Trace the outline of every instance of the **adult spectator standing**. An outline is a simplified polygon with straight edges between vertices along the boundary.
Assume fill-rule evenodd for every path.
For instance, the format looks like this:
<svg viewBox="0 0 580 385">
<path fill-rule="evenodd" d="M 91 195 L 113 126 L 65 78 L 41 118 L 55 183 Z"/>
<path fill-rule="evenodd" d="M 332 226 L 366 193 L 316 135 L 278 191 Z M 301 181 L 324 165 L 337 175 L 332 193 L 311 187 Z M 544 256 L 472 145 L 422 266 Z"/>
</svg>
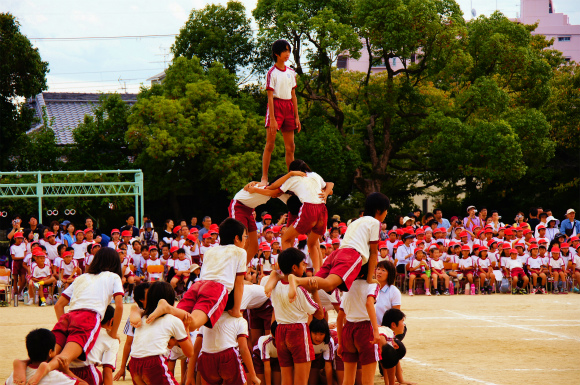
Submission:
<svg viewBox="0 0 580 385">
<path fill-rule="evenodd" d="M 485 226 L 487 218 L 487 213 L 488 215 L 487 209 L 486 207 L 482 207 L 479 212 L 479 214 L 478 216 L 480 220 L 482 227 Z"/>
<path fill-rule="evenodd" d="M 535 231 L 536 227 L 540 222 L 538 218 L 538 209 L 534 207 L 529 210 L 529 215 L 528 226 L 529 224 L 531 230 L 534 231 Z"/>
<path fill-rule="evenodd" d="M 94 222 L 92 218 L 88 217 L 87 217 L 85 221 L 85 225 L 86 229 L 88 229 L 93 230 L 94 238 L 95 241 L 100 244 L 106 246 L 110 240 L 110 239 L 107 235 L 106 238 L 106 242 L 100 230 L 100 229 L 94 227 Z"/>
<path fill-rule="evenodd" d="M 441 228 L 449 229 L 451 225 L 448 219 L 443 218 L 442 210 L 438 208 L 435 208 L 433 212 L 434 217 L 438 224 L 438 227 Z"/>
<path fill-rule="evenodd" d="M 195 216 L 193 216 L 190 221 L 190 225 L 188 226 L 190 230 L 194 228 L 198 229 L 196 230 L 201 230 L 202 228 L 201 226 L 197 224 L 198 220 L 199 219 Z"/>
<path fill-rule="evenodd" d="M 139 230 L 140 234 L 142 234 L 146 229 L 145 225 L 148 221 L 150 224 L 151 228 L 154 228 L 154 224 L 152 223 L 151 216 L 148 214 L 144 214 L 143 219 L 142 225 Z"/>
<path fill-rule="evenodd" d="M 491 224 L 494 235 L 497 236 L 498 233 L 500 228 L 504 226 L 504 225 L 501 221 L 500 223 L 501 216 L 499 216 L 499 214 L 497 210 L 492 210 L 491 213 L 491 217 L 492 221 Z"/>
<path fill-rule="evenodd" d="M 207 216 L 206 215 L 203 219 L 202 223 L 203 227 L 199 232 L 198 238 L 201 239 L 203 239 L 203 235 L 209 232 L 212 222 L 211 217 Z"/>
<path fill-rule="evenodd" d="M 173 233 L 174 223 L 172 219 L 167 219 L 165 222 L 165 226 L 164 230 L 160 233 L 160 237 L 165 243 L 170 245 L 174 237 Z"/>
<path fill-rule="evenodd" d="M 466 229 L 472 232 L 474 227 L 478 226 L 483 229 L 483 226 L 481 220 L 476 214 L 477 211 L 475 206 L 469 206 L 467 209 L 468 216 L 464 218 L 463 222 Z M 471 235 L 468 235 L 468 239 L 471 239 Z"/>
<path fill-rule="evenodd" d="M 9 232 L 8 231 L 7 237 L 10 242 L 10 246 L 15 243 L 14 236 L 15 233 L 24 231 L 23 230 L 22 225 L 22 219 L 20 215 L 16 214 L 13 218 L 12 223 L 12 227 Z"/>
<path fill-rule="evenodd" d="M 456 239 L 456 228 L 460 227 L 461 228 L 463 227 L 463 223 L 461 219 L 456 216 L 452 216 L 450 220 L 450 227 L 447 231 L 447 237 L 450 239 Z"/>
<path fill-rule="evenodd" d="M 575 210 L 571 208 L 566 211 L 566 218 L 561 223 L 560 228 L 560 232 L 566 235 L 567 238 L 580 234 L 580 221 L 575 220 Z"/>
<path fill-rule="evenodd" d="M 34 240 L 37 241 L 43 238 L 43 226 L 38 222 L 38 218 L 35 217 L 37 216 L 31 215 L 28 222 L 29 226 L 29 227 L 24 230 L 30 230 L 30 232 L 34 233 Z"/>
<path fill-rule="evenodd" d="M 138 228 L 134 226 L 135 220 L 134 216 L 131 214 L 127 214 L 126 219 L 126 225 L 122 226 L 119 230 L 120 230 L 122 234 L 123 231 L 129 231 L 132 233 L 132 237 L 138 237 L 139 235 L 139 230 Z"/>
</svg>

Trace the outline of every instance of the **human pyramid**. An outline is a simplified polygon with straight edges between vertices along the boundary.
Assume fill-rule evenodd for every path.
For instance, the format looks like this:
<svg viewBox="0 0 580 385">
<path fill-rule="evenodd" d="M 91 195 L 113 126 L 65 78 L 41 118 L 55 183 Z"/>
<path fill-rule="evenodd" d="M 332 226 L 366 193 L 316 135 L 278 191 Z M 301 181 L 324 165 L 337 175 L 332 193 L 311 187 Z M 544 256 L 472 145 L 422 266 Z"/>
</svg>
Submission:
<svg viewBox="0 0 580 385">
<path fill-rule="evenodd" d="M 65 272 L 63 290 L 54 307 L 58 321 L 52 330 L 35 329 L 26 336 L 29 360 L 14 360 L 14 371 L 6 384 L 107 384 L 124 377 L 127 366 L 133 382 L 139 385 L 177 384 L 173 373 L 177 359 L 182 361 L 182 384 L 225 384 L 373 384 L 378 361 L 387 385 L 403 381 L 399 361 L 404 355 L 405 315 L 397 308 L 374 310 L 380 288 L 375 276 L 392 284 L 396 274 L 393 262 L 383 260 L 378 264 L 380 230 L 390 205 L 389 199 L 381 193 L 370 194 L 366 199 L 364 215 L 349 225 L 337 249 L 327 253 L 318 240 L 326 233 L 327 216 L 326 199 L 332 193 L 333 183 L 326 182 L 303 161 L 294 158 L 294 131 L 300 131 L 294 71 L 284 64 L 290 58 L 291 46 L 280 39 L 271 46 L 275 64 L 267 74 L 268 113 L 266 117 L 267 141 L 264 151 L 262 180 L 247 184 L 231 201 L 228 218 L 222 222 L 212 244 L 210 231 L 199 248 L 196 234 L 189 234 L 174 246 L 164 245 L 160 256 L 157 246 L 141 249 L 141 242 L 131 242 L 131 235 L 117 231 L 108 247 L 93 247 L 85 267 L 74 265 Z M 280 238 L 267 229 L 260 244 L 253 210 L 272 198 L 277 198 L 288 204 L 288 225 Z M 31 249 L 33 286 L 43 298 L 43 286 L 52 284 L 55 279 L 45 265 L 46 246 Z M 272 179 L 268 178 L 269 163 L 277 131 L 281 131 L 285 142 L 288 173 Z M 113 379 L 119 345 L 118 330 L 123 318 L 123 303 L 133 303 L 123 331 L 128 336 L 123 349 L 121 366 Z M 146 271 L 138 272 L 131 255 L 144 256 L 146 251 Z M 252 283 L 252 266 L 258 266 L 262 277 L 258 285 Z M 65 250 L 61 256 L 65 266 L 71 265 L 72 254 Z M 336 322 L 329 322 L 328 310 L 337 310 Z M 17 233 L 15 238 L 18 246 L 22 235 Z M 176 299 L 176 289 L 184 290 Z"/>
</svg>

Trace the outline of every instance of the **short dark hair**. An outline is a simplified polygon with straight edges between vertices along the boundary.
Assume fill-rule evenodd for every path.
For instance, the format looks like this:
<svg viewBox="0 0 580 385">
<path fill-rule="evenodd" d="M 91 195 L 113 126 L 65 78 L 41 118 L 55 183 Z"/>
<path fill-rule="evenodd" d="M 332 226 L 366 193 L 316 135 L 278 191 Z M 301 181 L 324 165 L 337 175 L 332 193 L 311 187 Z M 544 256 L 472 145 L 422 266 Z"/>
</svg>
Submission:
<svg viewBox="0 0 580 385">
<path fill-rule="evenodd" d="M 278 264 L 281 271 L 286 275 L 292 273 L 292 266 L 299 266 L 301 262 L 305 260 L 306 257 L 304 253 L 298 249 L 293 247 L 290 247 L 281 252 L 278 257 Z"/>
<path fill-rule="evenodd" d="M 61 255 L 60 254 L 62 249 L 65 248 L 65 251 L 67 246 L 64 244 L 59 244 L 57 247 L 57 254 Z"/>
<path fill-rule="evenodd" d="M 434 216 L 436 214 L 438 214 L 436 213 L 443 211 L 439 208 L 435 208 L 433 211 Z"/>
<path fill-rule="evenodd" d="M 329 345 L 330 341 L 330 331 L 328 323 L 324 318 L 322 319 L 313 318 L 310 324 L 309 323 L 309 328 L 310 332 L 315 333 L 321 333 L 325 334 L 324 343 Z"/>
<path fill-rule="evenodd" d="M 144 310 L 144 315 L 148 316 L 158 307 L 158 303 L 161 299 L 165 299 L 170 306 L 173 306 L 175 299 L 175 291 L 171 285 L 167 282 L 158 281 L 151 284 L 147 293 L 147 302 L 146 306 Z"/>
<path fill-rule="evenodd" d="M 277 56 L 281 55 L 284 51 L 288 50 L 292 53 L 292 49 L 288 41 L 284 40 L 276 40 L 272 45 L 272 56 L 273 60 L 277 61 Z"/>
<path fill-rule="evenodd" d="M 538 214 L 538 209 L 534 207 L 529 209 L 529 215 L 533 216 L 537 216 Z"/>
<path fill-rule="evenodd" d="M 56 338 L 52 331 L 43 328 L 39 328 L 33 330 L 27 334 L 25 341 L 28 354 L 29 357 L 32 362 L 44 362 L 48 360 L 50 350 L 55 350 Z"/>
<path fill-rule="evenodd" d="M 150 285 L 147 281 L 138 285 L 134 288 L 133 293 L 134 299 L 139 308 L 144 309 L 143 302 L 142 302 L 145 298 L 145 291 L 149 289 Z"/>
<path fill-rule="evenodd" d="M 105 312 L 104 316 L 101 321 L 101 326 L 106 324 L 112 319 L 113 319 L 115 311 L 115 307 L 108 305 Z"/>
<path fill-rule="evenodd" d="M 231 218 L 227 218 L 220 224 L 219 228 L 220 244 L 223 245 L 233 245 L 236 237 L 237 236 L 241 242 L 244 232 L 247 231 L 246 226 L 239 221 L 235 219 Z"/>
<path fill-rule="evenodd" d="M 368 195 L 365 202 L 365 208 L 364 210 L 365 216 L 369 216 L 374 217 L 377 211 L 382 213 L 390 208 L 390 202 L 389 198 L 385 195 L 379 192 L 375 192 Z"/>
<path fill-rule="evenodd" d="M 547 219 L 547 215 L 546 212 L 543 212 L 539 214 L 538 218 L 541 218 L 546 217 Z"/>
<path fill-rule="evenodd" d="M 127 214 L 125 217 L 125 221 L 126 221 L 131 217 L 135 218 L 134 217 L 134 214 Z"/>
<path fill-rule="evenodd" d="M 111 248 L 107 247 L 103 247 L 96 253 L 92 262 L 89 266 L 87 272 L 89 274 L 99 274 L 104 271 L 108 271 L 116 274 L 122 277 L 121 262 L 117 251 Z"/>
<path fill-rule="evenodd" d="M 307 163 L 302 160 L 298 159 L 296 159 L 290 163 L 289 167 L 289 171 L 294 171 L 309 172 L 313 172 L 310 168 Z"/>
<path fill-rule="evenodd" d="M 186 252 L 184 248 L 178 248 L 180 249 L 176 250 L 177 254 L 186 254 Z"/>
<path fill-rule="evenodd" d="M 392 323 L 398 324 L 400 321 L 406 317 L 404 313 L 399 309 L 393 308 L 391 308 L 384 313 L 381 325 L 386 327 L 391 328 Z"/>
<path fill-rule="evenodd" d="M 384 260 L 379 262 L 378 262 L 376 267 L 379 268 L 385 269 L 387 272 L 387 285 L 391 287 L 394 283 L 396 278 L 396 270 L 395 266 L 392 261 Z"/>
<path fill-rule="evenodd" d="M 290 213 L 294 215 L 298 215 L 301 207 L 302 203 L 296 195 L 291 195 L 289 199 L 287 201 L 287 206 Z"/>
</svg>

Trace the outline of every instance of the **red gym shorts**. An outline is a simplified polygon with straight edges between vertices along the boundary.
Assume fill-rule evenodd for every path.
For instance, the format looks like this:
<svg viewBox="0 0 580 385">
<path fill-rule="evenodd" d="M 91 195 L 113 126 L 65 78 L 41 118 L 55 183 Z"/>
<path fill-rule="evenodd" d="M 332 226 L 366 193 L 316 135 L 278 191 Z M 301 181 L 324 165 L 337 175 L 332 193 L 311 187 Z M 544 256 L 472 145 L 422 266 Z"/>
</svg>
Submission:
<svg viewBox="0 0 580 385">
<path fill-rule="evenodd" d="M 344 283 L 343 291 L 348 291 L 356 278 L 359 275 L 362 264 L 362 258 L 356 249 L 349 248 L 343 248 L 334 251 L 327 257 L 323 265 L 316 274 L 316 276 L 325 278 L 332 274 L 339 276 Z"/>
<path fill-rule="evenodd" d="M 228 297 L 227 289 L 220 283 L 212 281 L 196 281 L 183 296 L 182 300 L 178 303 L 177 308 L 191 313 L 194 310 L 198 310 L 202 311 L 208 316 L 209 320 L 205 325 L 210 328 L 212 328 L 221 316 L 227 303 Z"/>
<path fill-rule="evenodd" d="M 274 98 L 273 102 L 274 104 L 274 114 L 276 121 L 278 125 L 278 129 L 282 131 L 292 131 L 296 129 L 296 124 L 294 114 L 294 105 L 291 99 L 282 99 Z M 270 127 L 270 115 L 269 106 L 268 106 L 265 119 L 265 127 Z"/>
<path fill-rule="evenodd" d="M 301 234 L 307 234 L 311 231 L 321 236 L 325 234 L 326 230 L 326 224 L 328 219 L 328 215 L 326 205 L 322 203 L 320 204 L 303 203 L 301 207 L 297 218 L 293 225 L 297 232 Z"/>
<path fill-rule="evenodd" d="M 417 277 L 421 277 L 422 274 L 426 274 L 424 272 L 420 271 L 411 271 L 413 272 L 409 272 L 409 276 L 413 275 L 413 276 Z"/>
<path fill-rule="evenodd" d="M 129 367 L 129 371 L 133 377 L 137 375 L 143 379 L 147 379 L 147 384 L 164 385 L 180 385 L 168 369 L 167 364 L 167 358 L 157 355 L 156 356 L 152 356 L 140 358 L 131 357 L 128 365 Z M 133 379 L 133 384 L 138 384 L 134 381 Z"/>
<path fill-rule="evenodd" d="M 86 359 L 86 355 L 91 351 L 99 335 L 101 318 L 99 314 L 91 310 L 86 310 L 81 309 L 70 311 L 62 315 L 52 330 L 56 338 L 56 343 L 63 348 L 68 342 L 74 342 L 82 347 L 85 357 L 79 358 L 83 361 Z"/>
<path fill-rule="evenodd" d="M 84 381 L 89 385 L 102 385 L 103 381 L 101 372 L 93 365 L 89 365 L 82 367 L 74 368 L 70 368 L 71 372 L 77 377 Z"/>
<path fill-rule="evenodd" d="M 512 270 L 511 268 L 510 274 L 513 279 L 515 277 L 522 278 L 525 276 L 524 270 L 521 268 L 513 268 Z"/>
<path fill-rule="evenodd" d="M 298 217 L 292 214 L 293 213 L 288 212 L 287 217 L 287 225 L 288 227 L 293 225 L 295 222 L 297 218 Z"/>
<path fill-rule="evenodd" d="M 246 226 L 248 234 L 252 232 L 257 231 L 257 226 L 253 214 L 254 209 L 246 206 L 240 202 L 236 200 L 232 200 L 228 208 L 229 215 L 230 217 L 239 221 Z"/>
<path fill-rule="evenodd" d="M 15 276 L 26 275 L 27 273 L 27 269 L 26 269 L 22 258 L 19 260 L 13 260 L 12 263 L 12 275 Z"/>
<path fill-rule="evenodd" d="M 198 359 L 198 370 L 201 376 L 208 384 L 213 385 L 223 384 L 226 385 L 230 384 L 235 385 L 246 383 L 246 378 L 241 358 L 237 350 L 230 348 L 217 353 L 210 353 L 202 352 Z"/>
<path fill-rule="evenodd" d="M 313 360 L 315 356 L 308 325 L 306 324 L 299 323 L 297 324 L 278 324 L 275 339 L 279 363 L 281 367 L 291 367 L 295 364 L 309 362 Z"/>
<path fill-rule="evenodd" d="M 373 331 L 371 321 L 351 322 L 347 321 L 343 328 L 343 349 L 342 360 L 345 362 L 360 362 L 361 365 L 365 365 L 380 361 L 380 355 L 378 345 L 372 343 L 373 338 Z"/>
<path fill-rule="evenodd" d="M 260 351 L 256 346 L 253 351 L 252 358 L 253 363 L 256 374 L 264 374 L 264 363 L 260 357 Z M 270 367 L 272 372 L 280 372 L 279 362 L 277 358 L 271 358 L 268 360 L 270 363 Z"/>
<path fill-rule="evenodd" d="M 249 315 L 249 325 L 250 329 L 263 329 L 266 333 L 270 332 L 273 309 L 269 298 L 263 305 L 258 308 L 254 309 L 248 309 Z"/>
</svg>

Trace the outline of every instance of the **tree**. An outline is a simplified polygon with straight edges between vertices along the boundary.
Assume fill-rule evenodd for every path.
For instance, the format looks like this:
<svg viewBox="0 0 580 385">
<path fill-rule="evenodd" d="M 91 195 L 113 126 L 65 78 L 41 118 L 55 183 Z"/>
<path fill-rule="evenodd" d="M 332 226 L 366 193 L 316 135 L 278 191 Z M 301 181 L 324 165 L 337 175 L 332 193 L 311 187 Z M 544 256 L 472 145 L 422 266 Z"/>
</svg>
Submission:
<svg viewBox="0 0 580 385">
<path fill-rule="evenodd" d="M 242 3 L 235 1 L 228 1 L 227 6 L 211 4 L 200 10 L 192 10 L 189 19 L 181 30 L 172 47 L 172 51 L 175 57 L 183 56 L 189 59 L 196 56 L 202 66 L 207 69 L 211 67 L 212 63 L 218 62 L 231 72 L 235 73 L 241 69 L 248 66 L 253 62 L 255 46 L 250 19 L 246 17 L 245 8 Z"/>
<path fill-rule="evenodd" d="M 32 124 L 33 111 L 22 107 L 22 98 L 30 98 L 47 88 L 45 75 L 48 71 L 48 63 L 42 61 L 37 49 L 33 47 L 29 40 L 20 31 L 20 26 L 17 20 L 10 13 L 0 13 L 0 64 L 0 113 L 0 170 L 7 170 L 11 168 L 10 156 L 14 154 L 15 146 Z"/>
<path fill-rule="evenodd" d="M 134 156 L 136 164 L 144 169 L 146 186 L 150 199 L 156 199 L 170 195 L 175 206 L 177 195 L 189 195 L 201 190 L 207 198 L 217 195 L 220 190 L 226 192 L 230 197 L 261 172 L 261 152 L 266 134 L 263 124 L 263 117 L 241 108 L 226 94 L 221 94 L 217 91 L 224 86 L 223 81 L 233 81 L 228 71 L 215 62 L 206 72 L 196 57 L 189 59 L 180 57 L 175 59 L 167 71 L 167 76 L 162 86 L 143 91 L 129 118 L 129 129 L 125 137 Z M 280 139 L 271 168 L 273 175 L 284 172 L 283 147 Z M 174 206 L 174 211 L 179 212 L 178 207 Z"/>
<path fill-rule="evenodd" d="M 73 132 L 74 144 L 67 149 L 67 168 L 74 170 L 106 170 L 131 168 L 129 157 L 132 153 L 128 150 L 125 135 L 128 129 L 127 121 L 129 114 L 130 106 L 122 100 L 119 94 L 101 95 L 99 104 L 95 106 L 94 111 L 95 116 L 85 115 L 84 122 L 78 125 Z"/>
</svg>

